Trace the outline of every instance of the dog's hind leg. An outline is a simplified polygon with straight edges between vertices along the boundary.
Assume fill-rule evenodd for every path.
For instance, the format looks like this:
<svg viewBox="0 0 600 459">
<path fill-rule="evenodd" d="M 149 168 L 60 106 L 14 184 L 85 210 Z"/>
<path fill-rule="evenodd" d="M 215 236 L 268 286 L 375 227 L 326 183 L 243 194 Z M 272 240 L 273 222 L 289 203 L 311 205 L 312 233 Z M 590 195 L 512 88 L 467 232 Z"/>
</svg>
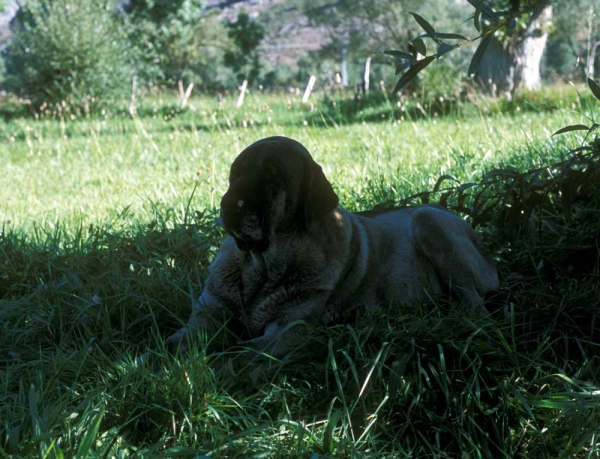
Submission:
<svg viewBox="0 0 600 459">
<path fill-rule="evenodd" d="M 444 282 L 462 301 L 468 310 L 487 312 L 483 305 L 485 293 L 492 290 L 498 289 L 499 285 L 497 270 L 491 261 L 485 254 L 477 235 L 469 225 L 457 216 L 443 209 L 434 207 L 422 207 L 413 213 L 413 220 L 411 226 L 411 232 L 419 251 L 427 258 L 435 270 Z"/>
</svg>

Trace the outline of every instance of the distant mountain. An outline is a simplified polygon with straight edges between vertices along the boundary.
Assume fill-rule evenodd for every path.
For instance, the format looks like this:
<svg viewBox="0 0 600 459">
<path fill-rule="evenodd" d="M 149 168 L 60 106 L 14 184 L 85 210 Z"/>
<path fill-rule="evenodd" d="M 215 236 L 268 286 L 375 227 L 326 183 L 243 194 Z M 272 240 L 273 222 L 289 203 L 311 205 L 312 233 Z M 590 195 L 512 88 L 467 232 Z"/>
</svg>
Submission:
<svg viewBox="0 0 600 459">
<path fill-rule="evenodd" d="M 4 0 L 4 9 L 0 13 L 0 49 L 4 48 L 6 43 L 10 37 L 10 30 L 9 26 L 10 22 L 17 12 L 19 7 L 18 0 Z"/>
<path fill-rule="evenodd" d="M 268 61 L 274 66 L 281 64 L 293 65 L 303 56 L 310 51 L 318 50 L 324 45 L 327 35 L 324 29 L 312 27 L 302 10 L 303 0 L 208 0 L 206 4 L 208 10 L 219 9 L 219 18 L 230 21 L 235 21 L 239 12 L 244 11 L 264 26 L 266 33 L 265 38 L 259 48 L 264 59 Z"/>
</svg>

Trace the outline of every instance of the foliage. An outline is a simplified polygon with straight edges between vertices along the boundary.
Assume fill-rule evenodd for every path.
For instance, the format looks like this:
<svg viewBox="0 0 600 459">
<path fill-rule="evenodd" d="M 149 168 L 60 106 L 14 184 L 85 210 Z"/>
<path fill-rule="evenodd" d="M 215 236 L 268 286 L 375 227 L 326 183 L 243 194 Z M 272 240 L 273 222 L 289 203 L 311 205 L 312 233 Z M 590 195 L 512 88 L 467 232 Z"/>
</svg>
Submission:
<svg viewBox="0 0 600 459">
<path fill-rule="evenodd" d="M 199 9 L 202 5 L 198 2 L 190 2 L 186 0 L 130 0 L 125 5 L 124 10 L 135 18 L 141 20 L 149 20 L 159 25 L 169 21 L 169 19 L 177 15 L 179 11 L 183 8 L 193 7 Z"/>
<path fill-rule="evenodd" d="M 250 83 L 255 82 L 260 73 L 261 65 L 257 48 L 264 37 L 264 30 L 262 26 L 255 21 L 252 20 L 248 14 L 244 12 L 240 12 L 237 17 L 237 20 L 226 24 L 228 37 L 233 41 L 235 48 L 226 51 L 224 57 L 224 62 L 226 66 L 232 68 L 239 80 L 247 79 Z"/>
<path fill-rule="evenodd" d="M 344 46 L 356 54 L 362 55 L 378 51 L 386 43 L 399 43 L 404 41 L 416 31 L 415 23 L 410 18 L 409 12 L 437 11 L 436 22 L 440 27 L 458 27 L 463 14 L 467 11 L 460 5 L 454 4 L 450 5 L 442 0 L 433 0 L 425 3 L 421 1 L 413 0 L 401 2 L 391 2 L 387 0 L 371 0 L 365 1 L 349 0 L 341 1 L 319 0 L 311 0 L 305 3 L 305 12 L 314 25 L 325 27 L 329 36 L 329 43 L 325 46 L 339 51 Z"/>
<path fill-rule="evenodd" d="M 179 0 L 175 1 L 133 0 L 126 5 L 125 10 L 128 15 L 129 36 L 137 52 L 137 71 L 143 82 L 153 84 L 176 85 L 180 79 L 186 84 L 192 82 L 209 88 L 219 84 L 215 74 L 214 62 L 222 57 L 217 44 L 226 34 L 214 15 L 203 10 L 201 0 Z M 221 43 L 221 47 L 227 47 L 227 43 Z"/>
<path fill-rule="evenodd" d="M 7 71 L 5 87 L 28 99 L 37 107 L 44 103 L 66 103 L 90 106 L 99 101 L 122 96 L 130 85 L 131 69 L 125 40 L 114 6 L 109 2 L 82 2 L 74 0 L 32 0 L 20 9 L 13 27 L 14 37 L 4 54 Z"/>
<path fill-rule="evenodd" d="M 310 0 L 304 3 L 304 11 L 313 26 L 322 32 L 327 40 L 316 54 L 320 60 L 332 61 L 336 72 L 340 72 L 340 64 L 342 49 L 347 51 L 349 83 L 356 83 L 361 81 L 366 56 L 372 56 L 372 75 L 379 74 L 384 63 L 387 68 L 389 64 L 381 55 L 381 49 L 391 43 L 403 43 L 417 31 L 417 26 L 408 12 L 424 13 L 428 11 L 436 11 L 435 23 L 442 28 L 460 28 L 463 17 L 468 12 L 463 5 L 435 0 L 425 2 L 414 0 L 402 2 L 395 2 L 387 0 L 370 0 L 366 1 L 350 0 L 341 1 L 319 0 Z M 444 69 L 455 75 L 455 69 L 460 67 L 457 62 L 447 60 Z M 460 86 L 462 78 L 459 77 L 451 83 L 455 87 Z M 419 81 L 415 81 L 412 89 L 419 89 Z M 440 71 L 439 77 L 445 72 Z"/>
<path fill-rule="evenodd" d="M 597 189 L 600 182 L 600 137 L 596 133 L 600 126 L 596 121 L 590 126 L 580 124 L 570 125 L 557 130 L 554 135 L 583 130 L 588 143 L 571 150 L 568 159 L 521 172 L 514 168 L 491 169 L 479 183 L 461 183 L 452 176 L 446 175 L 440 177 L 431 191 L 422 192 L 401 200 L 399 204 L 403 206 L 419 202 L 427 203 L 436 198 L 441 205 L 469 216 L 474 226 L 491 225 L 496 233 L 507 243 L 516 241 L 524 235 L 537 243 L 557 249 L 546 253 L 560 253 L 563 258 L 552 257 L 552 269 L 559 270 L 567 266 L 566 257 L 572 256 L 573 247 L 577 247 L 581 256 L 589 249 L 591 256 L 588 260 L 593 266 L 578 265 L 577 269 L 587 273 L 593 271 L 594 255 L 600 234 L 595 215 L 600 206 Z M 596 106 L 600 101 L 600 84 L 590 79 L 588 85 L 596 100 Z M 448 182 L 459 182 L 445 189 L 441 187 Z M 576 242 L 565 244 L 565 239 L 576 238 Z M 388 202 L 379 207 L 386 208 L 393 204 Z"/>
<path fill-rule="evenodd" d="M 554 8 L 554 17 L 548 43 L 548 50 L 545 57 L 548 70 L 554 71 L 558 76 L 574 80 L 584 80 L 592 75 L 586 74 L 586 66 L 594 67 L 594 62 L 590 63 L 590 59 L 596 59 L 596 68 L 600 70 L 598 60 L 599 56 L 598 51 L 594 57 L 592 52 L 596 42 L 600 43 L 600 8 L 595 0 L 553 0 L 552 4 Z"/>
<path fill-rule="evenodd" d="M 438 31 L 423 17 L 415 13 L 411 13 L 414 19 L 425 33 L 410 40 L 408 44 L 408 52 L 389 50 L 384 52 L 395 59 L 397 73 L 405 72 L 398 81 L 393 92 L 399 91 L 406 86 L 423 70 L 434 61 L 440 58 L 449 52 L 462 48 L 477 41 L 481 40 L 473 55 L 468 71 L 468 75 L 473 75 L 476 71 L 486 50 L 497 32 L 504 31 L 508 37 L 514 34 L 523 15 L 530 14 L 534 17 L 548 4 L 550 0 L 539 0 L 528 2 L 522 5 L 520 1 L 510 2 L 510 9 L 502 11 L 495 11 L 483 0 L 468 0 L 475 11 L 472 17 L 474 26 L 479 35 L 471 40 L 460 34 L 443 32 Z M 425 39 L 433 41 L 436 53 L 428 53 Z"/>
</svg>

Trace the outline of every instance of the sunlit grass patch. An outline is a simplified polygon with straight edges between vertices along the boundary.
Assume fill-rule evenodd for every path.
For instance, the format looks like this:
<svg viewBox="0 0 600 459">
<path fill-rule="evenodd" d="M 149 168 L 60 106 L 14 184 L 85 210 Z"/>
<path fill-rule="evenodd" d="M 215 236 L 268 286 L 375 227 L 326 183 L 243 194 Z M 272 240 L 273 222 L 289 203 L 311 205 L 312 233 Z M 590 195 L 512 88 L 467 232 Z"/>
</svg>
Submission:
<svg viewBox="0 0 600 459">
<path fill-rule="evenodd" d="M 216 208 L 225 189 L 229 165 L 238 152 L 257 139 L 271 135 L 288 135 L 304 143 L 323 167 L 345 205 L 351 208 L 366 208 L 386 199 L 406 196 L 431 187 L 440 175 L 449 174 L 462 181 L 477 181 L 489 169 L 509 165 L 522 170 L 554 160 L 577 143 L 570 139 L 550 139 L 550 134 L 565 124 L 580 122 L 582 115 L 561 111 L 551 115 L 528 112 L 509 117 L 481 114 L 475 117 L 448 117 L 439 119 L 339 125 L 326 127 L 302 122 L 303 117 L 310 109 L 297 103 L 290 108 L 280 100 L 269 115 L 256 104 L 256 123 L 222 122 L 231 118 L 247 118 L 247 112 L 236 112 L 230 108 L 217 113 L 214 106 L 217 101 L 205 101 L 209 107 L 170 120 L 146 118 L 132 119 L 127 115 L 114 116 L 106 120 L 93 118 L 73 121 L 20 119 L 6 125 L 0 151 L 4 159 L 3 174 L 0 178 L 0 221 L 7 221 L 19 228 L 31 228 L 34 222 L 54 223 L 58 221 L 70 226 L 129 221 L 118 217 L 124 213 L 141 220 L 151 220 L 154 206 L 176 209 L 190 205 L 193 209 Z M 293 113 L 293 123 L 289 123 L 288 111 Z"/>
</svg>

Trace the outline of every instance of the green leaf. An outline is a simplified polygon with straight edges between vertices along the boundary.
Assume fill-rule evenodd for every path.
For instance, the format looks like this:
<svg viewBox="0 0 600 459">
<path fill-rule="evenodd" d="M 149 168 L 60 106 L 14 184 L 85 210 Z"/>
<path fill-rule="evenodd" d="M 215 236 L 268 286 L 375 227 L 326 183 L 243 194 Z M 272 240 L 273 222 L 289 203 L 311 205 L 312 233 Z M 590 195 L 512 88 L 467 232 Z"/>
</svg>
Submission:
<svg viewBox="0 0 600 459">
<path fill-rule="evenodd" d="M 473 16 L 474 25 L 475 29 L 479 32 L 481 32 L 481 28 L 480 19 L 481 14 L 480 11 L 476 11 Z"/>
<path fill-rule="evenodd" d="M 444 39 L 453 39 L 468 40 L 468 38 L 460 34 L 452 33 L 444 33 L 436 32 L 435 35 L 437 38 Z"/>
<path fill-rule="evenodd" d="M 90 457 L 90 451 L 92 450 L 92 446 L 95 444 L 97 435 L 100 428 L 101 423 L 105 413 L 105 407 L 103 406 L 102 408 L 96 415 L 89 423 L 87 430 L 81 442 L 77 451 L 76 457 L 80 458 Z"/>
<path fill-rule="evenodd" d="M 32 424 L 34 436 L 38 436 L 42 434 L 42 422 L 37 408 L 36 399 L 35 386 L 31 383 L 29 394 L 29 407 Z"/>
<path fill-rule="evenodd" d="M 582 124 L 578 124 L 576 125 L 572 125 L 564 127 L 560 129 L 552 134 L 553 136 L 556 135 L 568 132 L 583 130 L 589 131 L 591 129 L 587 126 Z"/>
<path fill-rule="evenodd" d="M 438 58 L 442 56 L 448 52 L 456 48 L 456 46 L 450 45 L 446 43 L 443 43 L 438 46 L 437 55 Z"/>
<path fill-rule="evenodd" d="M 405 62 L 397 64 L 395 67 L 395 75 L 397 75 L 405 71 L 410 68 L 412 62 L 406 61 Z"/>
<path fill-rule="evenodd" d="M 433 55 L 425 58 L 414 63 L 410 68 L 399 80 L 394 88 L 393 92 L 399 91 L 402 89 L 415 78 L 417 74 L 421 71 L 435 59 L 437 55 Z"/>
<path fill-rule="evenodd" d="M 487 19 L 497 22 L 500 20 L 499 16 L 489 7 L 481 0 L 467 0 L 472 6 L 476 8 L 477 12 L 479 11 L 485 15 Z"/>
<path fill-rule="evenodd" d="M 590 78 L 588 78 L 588 85 L 590 89 L 594 95 L 599 101 L 600 99 L 600 84 Z"/>
<path fill-rule="evenodd" d="M 514 388 L 513 393 L 518 401 L 521 403 L 529 415 L 532 420 L 535 421 L 536 419 L 534 414 L 529 404 L 525 398 L 523 396 L 518 389 Z"/>
<path fill-rule="evenodd" d="M 337 424 L 342 417 L 342 413 L 340 410 L 336 410 L 336 411 L 332 413 L 327 423 L 324 434 L 323 441 L 323 448 L 325 452 L 332 453 L 335 448 L 335 442 L 333 438 L 333 432 Z"/>
<path fill-rule="evenodd" d="M 383 52 L 385 53 L 384 54 L 392 56 L 397 59 L 404 59 L 411 60 L 411 61 L 415 59 L 413 55 L 409 53 L 400 51 L 392 50 L 387 50 Z"/>
<path fill-rule="evenodd" d="M 488 46 L 491 41 L 493 35 L 489 35 L 484 37 L 480 43 L 476 50 L 469 66 L 468 73 L 469 77 L 473 75 L 477 69 L 484 53 Z"/>
<path fill-rule="evenodd" d="M 435 186 L 434 184 L 433 192 L 438 192 L 443 182 L 447 180 L 453 181 L 459 184 L 461 183 L 457 180 L 457 179 L 450 175 L 441 175 L 437 180 Z"/>
<path fill-rule="evenodd" d="M 409 48 L 412 44 L 412 46 L 420 55 L 426 56 L 427 52 L 425 43 L 424 42 L 421 38 L 415 38 L 409 44 Z"/>
<path fill-rule="evenodd" d="M 519 175 L 518 171 L 517 171 L 513 169 L 494 169 L 484 175 L 483 179 L 486 181 L 490 180 L 491 178 L 498 177 L 518 177 Z"/>
<path fill-rule="evenodd" d="M 414 18 L 421 27 L 431 38 L 435 38 L 436 33 L 434 27 L 420 15 L 415 13 L 409 12 Z"/>
</svg>

